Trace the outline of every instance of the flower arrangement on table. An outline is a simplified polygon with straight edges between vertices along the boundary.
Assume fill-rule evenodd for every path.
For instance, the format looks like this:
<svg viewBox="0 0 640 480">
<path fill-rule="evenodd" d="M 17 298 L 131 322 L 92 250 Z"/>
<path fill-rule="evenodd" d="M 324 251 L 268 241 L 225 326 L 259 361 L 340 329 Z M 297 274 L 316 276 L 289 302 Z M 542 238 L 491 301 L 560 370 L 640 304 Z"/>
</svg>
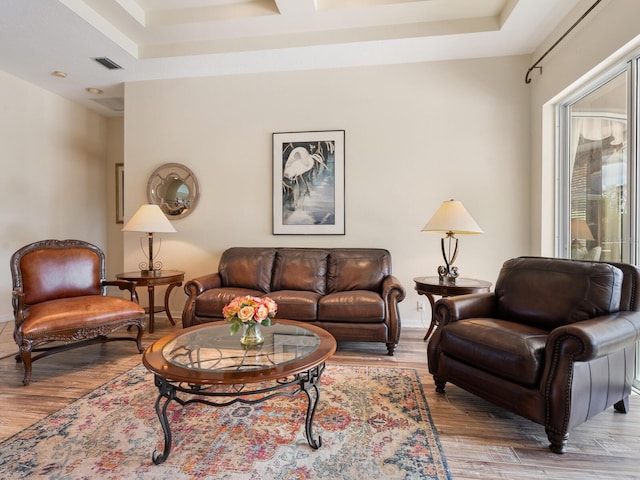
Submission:
<svg viewBox="0 0 640 480">
<path fill-rule="evenodd" d="M 233 335 L 239 331 L 240 327 L 244 325 L 253 326 L 257 324 L 264 326 L 271 326 L 271 319 L 277 314 L 277 305 L 275 301 L 268 297 L 256 297 L 249 295 L 241 297 L 236 297 L 228 304 L 223 309 L 223 315 L 226 321 L 231 323 L 230 334 Z"/>
</svg>

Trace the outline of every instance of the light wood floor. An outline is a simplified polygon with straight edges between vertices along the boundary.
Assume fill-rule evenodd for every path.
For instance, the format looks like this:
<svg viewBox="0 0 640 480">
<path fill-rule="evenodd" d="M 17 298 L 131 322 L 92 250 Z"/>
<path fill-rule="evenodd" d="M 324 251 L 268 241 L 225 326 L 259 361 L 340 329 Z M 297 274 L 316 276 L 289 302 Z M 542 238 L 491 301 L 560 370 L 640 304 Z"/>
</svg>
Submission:
<svg viewBox="0 0 640 480">
<path fill-rule="evenodd" d="M 419 371 L 433 420 L 436 426 L 453 478 L 457 479 L 640 479 L 640 397 L 635 394 L 631 400 L 631 412 L 626 415 L 615 413 L 611 408 L 575 429 L 571 435 L 567 455 L 557 455 L 549 452 L 543 427 L 508 413 L 452 385 L 448 386 L 446 395 L 436 394 L 426 364 L 426 345 L 422 340 L 424 330 L 404 328 L 395 357 L 387 357 L 385 347 L 354 343 L 342 344 L 331 362 L 347 364 L 407 367 Z M 116 342 L 86 347 L 55 355 L 34 363 L 32 383 L 27 387 L 22 386 L 23 367 L 14 361 L 15 347 L 12 338 L 12 324 L 0 324 L 0 440 L 7 438 L 40 419 L 55 411 L 140 362 L 133 342 Z M 145 337 L 145 344 L 179 328 L 170 326 L 164 317 L 158 316 L 154 334 Z"/>
</svg>

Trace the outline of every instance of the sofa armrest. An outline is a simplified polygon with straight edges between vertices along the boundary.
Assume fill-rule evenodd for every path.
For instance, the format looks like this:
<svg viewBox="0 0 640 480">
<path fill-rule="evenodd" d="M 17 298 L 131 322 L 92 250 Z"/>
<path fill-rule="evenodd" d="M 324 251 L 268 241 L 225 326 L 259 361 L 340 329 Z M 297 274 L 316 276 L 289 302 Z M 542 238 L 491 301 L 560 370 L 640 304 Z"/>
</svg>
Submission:
<svg viewBox="0 0 640 480">
<path fill-rule="evenodd" d="M 497 308 L 496 297 L 494 293 L 482 293 L 468 294 L 442 298 L 437 301 L 435 305 L 433 314 L 439 325 L 442 326 L 455 321 L 468 318 L 485 317 L 496 317 L 496 312 Z"/>
<path fill-rule="evenodd" d="M 570 353 L 574 361 L 588 361 L 611 354 L 637 342 L 640 341 L 640 312 L 623 311 L 559 327 L 552 331 L 547 339 L 546 352 L 552 352 L 560 348 L 563 354 Z M 558 347 L 562 342 L 568 342 L 570 346 Z"/>
<path fill-rule="evenodd" d="M 195 305 L 197 297 L 204 292 L 210 289 L 222 287 L 221 275 L 217 272 L 195 278 L 187 282 L 184 287 L 184 290 L 188 297 L 183 310 L 182 317 L 183 329 L 193 325 L 193 320 L 195 312 Z"/>
<path fill-rule="evenodd" d="M 113 286 L 117 287 L 121 290 L 128 290 L 130 295 L 131 301 L 134 301 L 135 303 L 139 303 L 136 291 L 136 286 L 135 282 L 124 280 L 112 280 L 110 281 L 103 281 L 101 284 L 102 287 Z"/>
<path fill-rule="evenodd" d="M 386 311 L 385 314 L 386 318 L 385 321 L 389 329 L 389 335 L 390 343 L 397 344 L 399 340 L 401 327 L 400 317 L 398 309 L 398 303 L 402 301 L 406 296 L 406 292 L 403 286 L 395 276 L 391 275 L 384 278 L 382 285 L 382 297 L 384 301 Z M 390 349 L 390 356 L 393 352 L 393 346 L 388 346 Z"/>
<path fill-rule="evenodd" d="M 195 278 L 189 281 L 185 284 L 184 289 L 185 293 L 189 296 L 202 294 L 205 291 L 214 288 L 220 288 L 222 285 L 220 273 L 215 273 L 209 274 Z"/>
<path fill-rule="evenodd" d="M 392 297 L 395 302 L 401 302 L 406 297 L 406 292 L 404 288 L 397 278 L 392 275 L 388 275 L 390 276 L 385 277 L 382 284 L 382 296 L 386 302 L 391 302 Z"/>
</svg>

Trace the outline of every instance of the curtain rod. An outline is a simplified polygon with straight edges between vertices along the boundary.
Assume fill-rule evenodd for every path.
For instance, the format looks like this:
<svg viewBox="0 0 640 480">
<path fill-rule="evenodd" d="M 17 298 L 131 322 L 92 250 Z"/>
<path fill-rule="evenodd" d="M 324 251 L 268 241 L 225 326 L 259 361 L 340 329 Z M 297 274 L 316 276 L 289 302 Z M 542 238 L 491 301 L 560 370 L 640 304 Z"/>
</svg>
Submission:
<svg viewBox="0 0 640 480">
<path fill-rule="evenodd" d="M 542 67 L 538 65 L 571 31 L 591 12 L 602 0 L 597 0 L 560 38 L 528 69 L 525 78 L 525 83 L 528 84 L 532 81 L 529 77 L 531 70 L 538 69 L 542 72 Z"/>
</svg>

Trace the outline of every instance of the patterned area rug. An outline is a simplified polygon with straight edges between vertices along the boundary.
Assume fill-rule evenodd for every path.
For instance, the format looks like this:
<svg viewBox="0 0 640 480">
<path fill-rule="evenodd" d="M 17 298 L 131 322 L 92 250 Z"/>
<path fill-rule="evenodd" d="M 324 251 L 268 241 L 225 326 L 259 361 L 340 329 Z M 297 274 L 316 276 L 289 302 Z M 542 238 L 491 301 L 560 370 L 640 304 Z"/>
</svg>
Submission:
<svg viewBox="0 0 640 480">
<path fill-rule="evenodd" d="M 304 436 L 306 397 L 303 393 L 293 398 L 275 398 L 258 405 L 236 404 L 222 409 L 194 403 L 184 407 L 172 401 L 168 410 L 174 446 L 164 464 L 154 465 L 151 459 L 152 451 L 163 449 L 163 435 L 154 407 L 157 392 L 152 375 L 142 366 L 136 367 L 0 444 L 0 478 L 29 478 L 39 476 L 52 479 L 189 479 L 379 479 L 451 479 L 417 373 L 409 369 L 328 365 L 320 381 L 321 396 L 314 422 L 314 434 L 322 436 L 322 445 L 317 451 L 310 448 Z"/>
</svg>

